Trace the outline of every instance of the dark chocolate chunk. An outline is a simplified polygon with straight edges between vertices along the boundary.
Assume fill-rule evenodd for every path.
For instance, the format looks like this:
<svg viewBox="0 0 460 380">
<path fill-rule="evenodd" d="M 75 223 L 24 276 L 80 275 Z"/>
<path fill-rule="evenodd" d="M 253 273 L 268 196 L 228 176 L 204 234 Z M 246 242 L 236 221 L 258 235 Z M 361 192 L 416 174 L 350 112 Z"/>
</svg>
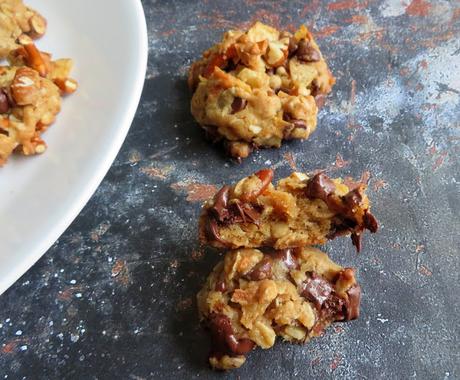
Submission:
<svg viewBox="0 0 460 380">
<path fill-rule="evenodd" d="M 231 105 L 232 110 L 232 114 L 236 113 L 244 109 L 247 105 L 247 100 L 239 97 L 235 97 Z"/>
<path fill-rule="evenodd" d="M 264 279 L 268 279 L 272 277 L 272 261 L 269 257 L 265 257 L 251 269 L 251 271 L 245 275 L 246 278 L 251 281 L 259 281 Z"/>
<path fill-rule="evenodd" d="M 364 220 L 363 220 L 365 228 L 366 228 L 372 232 L 373 233 L 377 232 L 378 228 L 378 222 L 376 218 L 375 218 L 373 214 L 366 210 L 365 214 L 364 215 Z"/>
<path fill-rule="evenodd" d="M 290 270 L 295 269 L 297 269 L 299 266 L 297 259 L 294 252 L 294 249 L 289 248 L 287 249 L 275 251 L 273 255 L 274 258 L 283 262 L 286 267 Z"/>
<path fill-rule="evenodd" d="M 209 240 L 214 241 L 220 242 L 223 245 L 229 247 L 231 246 L 227 241 L 223 240 L 218 232 L 218 226 L 217 221 L 213 218 L 209 218 L 207 223 L 206 226 L 206 232 Z"/>
<path fill-rule="evenodd" d="M 281 91 L 289 95 L 290 95 L 291 91 L 291 89 L 286 87 L 281 87 L 275 90 L 276 95 L 277 94 Z"/>
<path fill-rule="evenodd" d="M 259 224 L 262 211 L 262 206 L 255 206 L 246 203 L 242 205 L 242 209 L 245 216 L 248 221 L 257 225 Z"/>
<path fill-rule="evenodd" d="M 1 89 L 0 92 L 0 113 L 3 114 L 8 112 L 10 108 L 10 104 L 9 102 L 8 95 L 5 89 Z"/>
<path fill-rule="evenodd" d="M 346 316 L 345 314 L 346 320 L 351 320 L 359 318 L 360 311 L 361 289 L 361 287 L 357 284 L 350 288 L 347 292 L 348 298 L 347 302 L 345 304 Z"/>
<path fill-rule="evenodd" d="M 334 292 L 332 292 L 329 297 L 325 300 L 324 304 L 321 310 L 321 317 L 326 320 L 333 320 L 340 321 L 345 319 L 345 303 L 344 299 L 340 297 Z"/>
<path fill-rule="evenodd" d="M 228 200 L 229 196 L 230 186 L 223 186 L 216 194 L 214 197 L 214 205 L 209 209 L 211 213 L 215 216 L 218 221 L 223 222 L 228 216 L 228 212 L 227 208 Z"/>
<path fill-rule="evenodd" d="M 289 41 L 288 50 L 288 57 L 291 58 L 296 52 L 299 46 L 295 37 L 290 37 Z"/>
<path fill-rule="evenodd" d="M 308 129 L 307 124 L 306 126 L 306 121 L 299 119 L 297 119 L 293 118 L 291 114 L 287 112 L 283 113 L 283 120 L 290 123 L 290 125 L 284 129 L 283 133 L 283 137 L 288 140 L 291 136 L 292 131 L 297 128 L 304 129 Z"/>
<path fill-rule="evenodd" d="M 253 223 L 257 225 L 259 224 L 262 211 L 262 206 L 254 205 L 247 203 L 242 203 L 238 200 L 237 200 L 229 206 L 229 214 L 228 219 L 223 222 L 228 223 Z"/>
<path fill-rule="evenodd" d="M 306 124 L 306 121 L 299 119 L 295 119 L 297 120 L 292 120 L 292 124 L 293 124 L 295 128 L 306 129 L 308 128 Z"/>
<path fill-rule="evenodd" d="M 362 235 L 359 233 L 353 232 L 351 235 L 352 244 L 355 246 L 358 253 L 361 251 L 362 243 Z"/>
<path fill-rule="evenodd" d="M 319 275 L 312 273 L 309 278 L 306 279 L 302 285 L 301 295 L 310 301 L 314 303 L 316 308 L 320 310 L 324 302 L 328 299 L 331 294 L 333 290 L 332 286 L 329 282 Z"/>
<path fill-rule="evenodd" d="M 215 291 L 225 292 L 227 289 L 225 281 L 225 280 L 222 275 L 221 278 L 216 283 L 215 287 Z"/>
<path fill-rule="evenodd" d="M 211 356 L 221 357 L 226 354 L 229 355 L 244 355 L 253 349 L 255 345 L 250 339 L 237 339 L 232 328 L 230 319 L 226 316 L 222 314 L 212 314 L 208 321 L 208 326 L 211 332 L 212 346 Z"/>
<path fill-rule="evenodd" d="M 327 199 L 330 194 L 334 192 L 336 187 L 333 181 L 327 176 L 323 173 L 319 173 L 307 181 L 306 193 L 309 198 L 318 198 L 322 200 L 327 203 Z"/>
<path fill-rule="evenodd" d="M 363 198 L 363 190 L 360 186 L 350 191 L 345 195 L 342 198 L 344 204 L 350 211 L 354 208 L 359 206 L 362 202 Z"/>
<path fill-rule="evenodd" d="M 303 39 L 298 42 L 298 48 L 296 52 L 296 55 L 299 60 L 306 62 L 315 62 L 320 61 L 321 57 L 319 52 L 312 46 L 310 42 L 305 39 Z"/>
</svg>

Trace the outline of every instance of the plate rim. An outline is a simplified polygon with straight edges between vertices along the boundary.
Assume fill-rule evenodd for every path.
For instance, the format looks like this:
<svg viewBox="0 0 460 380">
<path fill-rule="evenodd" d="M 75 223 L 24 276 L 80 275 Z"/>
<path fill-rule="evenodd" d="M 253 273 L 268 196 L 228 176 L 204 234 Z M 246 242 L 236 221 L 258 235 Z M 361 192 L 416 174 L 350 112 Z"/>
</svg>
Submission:
<svg viewBox="0 0 460 380">
<path fill-rule="evenodd" d="M 124 115 L 123 121 L 118 124 L 122 126 L 117 129 L 112 144 L 98 164 L 91 177 L 89 177 L 86 186 L 82 188 L 81 194 L 70 203 L 66 213 L 56 225 L 46 233 L 41 241 L 37 244 L 35 249 L 23 260 L 18 263 L 7 275 L 0 279 L 0 296 L 17 281 L 37 262 L 60 237 L 77 217 L 95 192 L 110 169 L 130 129 L 139 105 L 145 82 L 148 60 L 148 32 L 145 14 L 141 0 L 131 0 L 136 16 L 137 33 L 139 38 L 138 61 L 137 67 L 133 68 L 136 70 L 136 78 L 131 101 Z"/>
</svg>

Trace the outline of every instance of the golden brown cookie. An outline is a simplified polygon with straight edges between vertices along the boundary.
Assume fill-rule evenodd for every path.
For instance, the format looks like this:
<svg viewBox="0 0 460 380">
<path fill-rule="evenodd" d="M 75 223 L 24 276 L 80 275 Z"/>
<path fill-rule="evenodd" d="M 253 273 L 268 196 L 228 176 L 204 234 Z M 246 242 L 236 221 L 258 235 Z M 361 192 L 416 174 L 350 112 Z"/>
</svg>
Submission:
<svg viewBox="0 0 460 380">
<path fill-rule="evenodd" d="M 0 3 L 0 59 L 5 58 L 10 52 L 18 47 L 20 43 L 18 40 L 20 36 L 24 34 L 32 38 L 39 38 L 45 34 L 47 25 L 46 19 L 37 12 L 23 4 L 22 0 L 2 0 Z"/>
<path fill-rule="evenodd" d="M 361 290 L 355 278 L 355 271 L 350 268 L 343 268 L 330 260 L 327 255 L 314 248 L 299 248 L 265 253 L 255 249 L 241 249 L 228 252 L 222 261 L 214 269 L 197 297 L 200 318 L 212 335 L 212 350 L 208 360 L 213 368 L 226 370 L 240 367 L 246 360 L 245 355 L 257 346 L 267 349 L 273 346 L 277 336 L 294 343 L 304 343 L 313 337 L 320 335 L 327 326 L 336 321 L 348 321 L 359 317 Z"/>
<path fill-rule="evenodd" d="M 212 199 L 205 203 L 200 219 L 200 238 L 202 242 L 216 247 L 237 248 L 244 247 L 248 248 L 269 247 L 280 249 L 305 246 L 323 243 L 338 236 L 351 234 L 352 241 L 359 252 L 361 245 L 361 236 L 365 228 L 376 233 L 378 226 L 376 218 L 371 214 L 369 200 L 365 193 L 366 185 L 357 183 L 351 188 L 338 179 L 331 179 L 322 172 L 311 177 L 301 173 L 294 173 L 288 177 L 279 181 L 275 187 L 272 183 L 273 170 L 265 169 L 243 179 L 233 186 L 224 186 Z"/>
<path fill-rule="evenodd" d="M 191 107 L 192 114 L 213 140 L 218 141 L 222 140 L 230 155 L 236 158 L 246 158 L 254 148 L 267 147 L 279 147 L 284 139 L 306 139 L 316 128 L 318 107 L 323 103 L 324 96 L 329 93 L 335 81 L 311 33 L 304 25 L 294 34 L 285 31 L 281 32 L 257 21 L 248 31 L 234 30 L 225 33 L 222 41 L 205 52 L 202 59 L 193 64 L 189 73 L 189 86 L 194 91 Z"/>
</svg>

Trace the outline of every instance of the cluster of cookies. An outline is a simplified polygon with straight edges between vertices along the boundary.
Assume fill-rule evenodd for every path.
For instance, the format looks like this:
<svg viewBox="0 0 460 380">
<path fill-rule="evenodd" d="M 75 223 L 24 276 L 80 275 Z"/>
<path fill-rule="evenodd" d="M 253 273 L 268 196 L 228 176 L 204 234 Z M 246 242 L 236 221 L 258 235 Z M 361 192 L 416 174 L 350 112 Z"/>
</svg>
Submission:
<svg viewBox="0 0 460 380">
<path fill-rule="evenodd" d="M 230 155 L 239 159 L 247 157 L 254 148 L 279 147 L 283 140 L 296 139 L 306 139 L 316 129 L 318 108 L 324 103 L 324 97 L 330 92 L 335 81 L 311 33 L 303 26 L 293 34 L 286 31 L 282 32 L 258 22 L 247 31 L 236 30 L 225 33 L 222 41 L 205 52 L 202 59 L 192 65 L 189 75 L 189 85 L 193 92 L 191 113 L 213 141 L 222 141 Z"/>
<path fill-rule="evenodd" d="M 75 92 L 77 88 L 77 82 L 69 77 L 73 64 L 71 59 L 64 59 L 52 60 L 51 54 L 39 51 L 32 40 L 43 36 L 46 32 L 47 24 L 46 19 L 36 11 L 23 4 L 21 0 L 1 0 L 0 5 L 0 59 L 7 59 L 8 65 L 0 66 L 0 167 L 4 164 L 12 153 L 16 152 L 26 155 L 42 154 L 46 149 L 46 143 L 42 140 L 41 135 L 54 121 L 61 108 L 61 96 Z"/>
<path fill-rule="evenodd" d="M 303 343 L 319 335 L 333 322 L 354 320 L 359 316 L 361 289 L 357 282 L 354 269 L 342 267 L 330 260 L 327 255 L 312 246 L 324 243 L 339 236 L 349 235 L 358 253 L 361 249 L 362 234 L 366 229 L 375 234 L 379 224 L 371 212 L 365 184 L 330 178 L 322 172 L 311 177 L 301 173 L 294 173 L 273 185 L 273 170 L 265 168 L 231 186 L 224 186 L 204 205 L 199 222 L 199 237 L 203 244 L 228 250 L 223 259 L 214 269 L 197 297 L 200 319 L 211 334 L 212 346 L 209 361 L 213 368 L 225 370 L 240 367 L 245 362 L 247 354 L 257 346 L 266 349 L 273 346 L 277 336 L 289 342 Z M 279 147 L 284 139 L 307 139 L 316 127 L 318 110 L 335 82 L 321 53 L 310 32 L 303 25 L 296 33 L 282 32 L 258 22 L 247 31 L 236 30 L 225 33 L 222 41 L 205 52 L 202 59 L 192 65 L 189 75 L 189 85 L 193 92 L 191 112 L 213 141 L 222 141 L 231 156 L 239 159 L 247 157 L 254 148 Z"/>
<path fill-rule="evenodd" d="M 200 239 L 203 244 L 230 249 L 226 254 L 223 261 L 216 266 L 197 296 L 200 318 L 212 334 L 212 349 L 209 360 L 213 368 L 226 370 L 240 367 L 245 361 L 245 355 L 256 346 L 266 349 L 273 346 L 277 335 L 290 342 L 302 343 L 320 334 L 331 322 L 352 320 L 358 317 L 361 291 L 352 268 L 343 268 L 331 261 L 327 255 L 310 246 L 323 243 L 338 236 L 351 235 L 353 244 L 360 250 L 362 235 L 365 230 L 375 233 L 379 227 L 377 221 L 370 211 L 370 203 L 365 193 L 366 187 L 362 184 L 344 184 L 341 179 L 330 179 L 323 172 L 311 177 L 301 173 L 295 173 L 273 185 L 273 170 L 265 169 L 243 179 L 233 186 L 224 186 L 212 199 L 205 203 L 200 219 Z"/>
</svg>

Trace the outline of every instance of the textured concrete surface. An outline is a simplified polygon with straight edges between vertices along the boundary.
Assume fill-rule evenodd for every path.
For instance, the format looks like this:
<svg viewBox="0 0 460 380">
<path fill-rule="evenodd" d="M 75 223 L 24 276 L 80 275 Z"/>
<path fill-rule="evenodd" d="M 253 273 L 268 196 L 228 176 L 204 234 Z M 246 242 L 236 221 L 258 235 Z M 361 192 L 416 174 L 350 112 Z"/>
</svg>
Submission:
<svg viewBox="0 0 460 380">
<path fill-rule="evenodd" d="M 150 59 L 144 94 L 131 131 L 109 174 L 79 217 L 41 260 L 0 298 L 0 379 L 71 378 L 101 379 L 194 378 L 250 378 L 431 379 L 460 378 L 459 335 L 459 219 L 460 36 L 460 2 L 442 0 L 232 1 L 144 1 L 149 27 Z M 194 295 L 220 256 L 197 246 L 196 223 L 201 201 L 223 183 L 235 180 L 264 166 L 275 166 L 278 179 L 296 168 L 304 171 L 325 168 L 331 175 L 369 178 L 369 192 L 382 227 L 379 234 L 365 237 L 363 254 L 355 254 L 349 239 L 337 239 L 326 249 L 339 263 L 357 267 L 364 292 L 361 320 L 339 325 L 306 346 L 293 346 L 279 342 L 272 350 L 252 352 L 245 367 L 227 375 L 212 373 L 206 365 L 207 337 L 198 326 Z M 303 22 L 313 29 L 338 81 L 326 107 L 321 112 L 318 128 L 309 141 L 288 143 L 282 149 L 260 151 L 238 166 L 204 141 L 203 136 L 189 114 L 189 96 L 184 79 L 189 64 L 227 28 L 247 25 L 258 19 L 289 30 Z"/>
</svg>

